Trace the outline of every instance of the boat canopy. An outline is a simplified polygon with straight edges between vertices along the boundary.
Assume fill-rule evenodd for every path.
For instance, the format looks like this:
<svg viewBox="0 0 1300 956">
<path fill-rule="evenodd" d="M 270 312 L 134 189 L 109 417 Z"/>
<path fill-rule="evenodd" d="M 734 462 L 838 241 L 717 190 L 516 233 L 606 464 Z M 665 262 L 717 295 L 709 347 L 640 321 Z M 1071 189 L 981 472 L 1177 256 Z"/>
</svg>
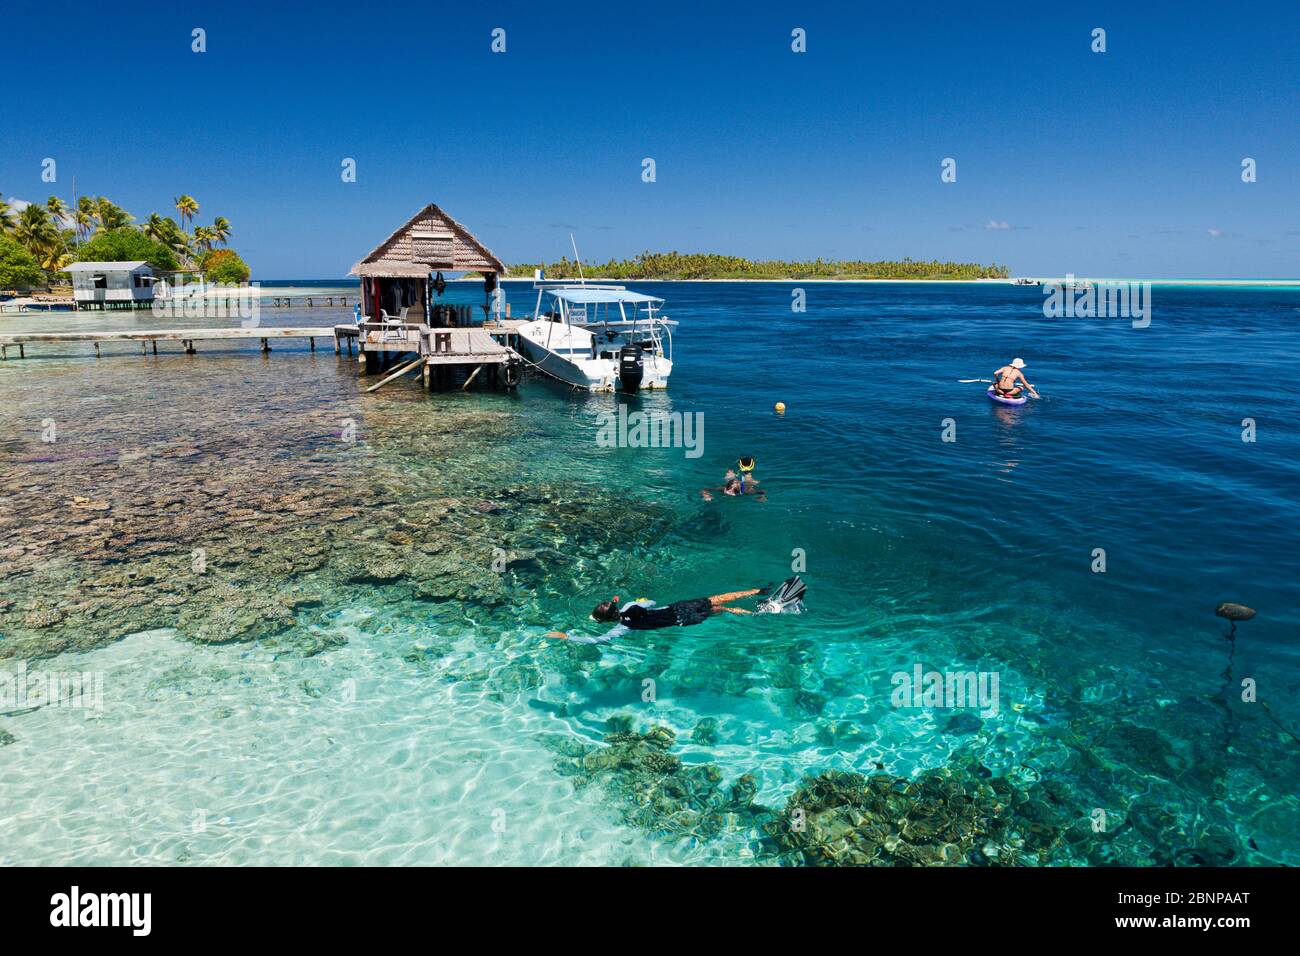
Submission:
<svg viewBox="0 0 1300 956">
<path fill-rule="evenodd" d="M 623 289 L 607 288 L 576 287 L 568 288 L 544 289 L 546 293 L 565 302 L 576 304 L 615 303 L 662 303 L 664 299 Z"/>
</svg>

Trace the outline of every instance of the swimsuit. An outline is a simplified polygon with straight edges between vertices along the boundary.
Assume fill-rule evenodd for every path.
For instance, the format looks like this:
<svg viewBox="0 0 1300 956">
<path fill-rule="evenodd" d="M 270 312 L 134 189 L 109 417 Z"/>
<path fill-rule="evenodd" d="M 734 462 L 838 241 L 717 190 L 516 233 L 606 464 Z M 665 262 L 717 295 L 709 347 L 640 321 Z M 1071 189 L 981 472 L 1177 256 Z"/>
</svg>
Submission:
<svg viewBox="0 0 1300 956">
<path fill-rule="evenodd" d="M 712 604 L 707 597 L 676 602 L 665 607 L 649 608 L 636 604 L 631 605 L 620 612 L 619 622 L 631 630 L 648 630 L 675 626 L 680 627 L 695 625 L 707 619 L 712 613 Z"/>
</svg>

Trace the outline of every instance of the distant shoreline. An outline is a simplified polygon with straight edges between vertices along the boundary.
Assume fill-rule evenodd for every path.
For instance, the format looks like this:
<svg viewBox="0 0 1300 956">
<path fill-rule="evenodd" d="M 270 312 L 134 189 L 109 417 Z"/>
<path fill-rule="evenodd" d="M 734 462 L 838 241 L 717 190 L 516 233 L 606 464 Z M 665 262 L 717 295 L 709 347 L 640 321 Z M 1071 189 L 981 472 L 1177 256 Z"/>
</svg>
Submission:
<svg viewBox="0 0 1300 956">
<path fill-rule="evenodd" d="M 1031 278 L 1039 284 L 1062 284 L 1068 280 L 1064 277 L 1032 277 L 957 279 L 820 278 L 708 278 L 686 279 L 609 279 L 596 276 L 588 276 L 586 282 L 620 283 L 682 282 L 687 283 L 759 283 L 780 284 L 803 283 L 866 284 L 930 284 L 943 285 L 960 284 L 983 285 L 1015 285 L 1016 278 Z M 1158 279 L 1075 276 L 1072 281 L 1082 283 L 1111 283 L 1148 282 L 1154 285 L 1177 286 L 1224 286 L 1300 288 L 1300 279 Z M 532 277 L 503 277 L 502 282 L 534 282 Z M 580 279 L 546 280 L 578 283 Z"/>
</svg>

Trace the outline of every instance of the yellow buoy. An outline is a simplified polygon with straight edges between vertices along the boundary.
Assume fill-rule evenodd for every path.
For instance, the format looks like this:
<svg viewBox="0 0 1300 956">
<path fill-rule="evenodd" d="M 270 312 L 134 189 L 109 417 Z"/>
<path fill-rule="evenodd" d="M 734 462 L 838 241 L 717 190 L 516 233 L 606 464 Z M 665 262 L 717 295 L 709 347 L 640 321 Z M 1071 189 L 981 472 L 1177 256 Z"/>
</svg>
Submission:
<svg viewBox="0 0 1300 956">
<path fill-rule="evenodd" d="M 787 408 L 784 403 L 778 401 L 775 405 L 775 411 L 779 414 L 783 414 Z"/>
</svg>

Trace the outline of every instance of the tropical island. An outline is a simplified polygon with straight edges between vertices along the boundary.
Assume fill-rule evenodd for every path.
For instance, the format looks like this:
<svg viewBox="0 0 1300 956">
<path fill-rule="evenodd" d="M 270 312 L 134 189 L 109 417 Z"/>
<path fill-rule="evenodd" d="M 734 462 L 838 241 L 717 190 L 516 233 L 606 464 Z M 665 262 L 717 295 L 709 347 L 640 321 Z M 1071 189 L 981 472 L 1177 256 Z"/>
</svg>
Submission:
<svg viewBox="0 0 1300 956">
<path fill-rule="evenodd" d="M 160 273 L 201 272 L 210 282 L 237 283 L 249 280 L 249 265 L 227 244 L 233 230 L 227 217 L 217 215 L 210 225 L 198 225 L 187 231 L 200 210 L 200 204 L 188 194 L 174 198 L 178 219 L 153 213 L 141 224 L 135 225 L 135 217 L 106 197 L 81 196 L 72 207 L 55 195 L 42 204 L 0 199 L 0 290 L 48 288 L 68 284 L 67 267 L 77 261 L 119 262 L 144 261 Z"/>
<path fill-rule="evenodd" d="M 611 260 L 604 264 L 581 262 L 581 276 L 588 279 L 645 280 L 741 279 L 762 280 L 808 279 L 813 280 L 951 280 L 1006 279 L 1010 274 L 1007 266 L 932 260 L 922 261 L 910 259 L 873 261 L 816 259 L 811 261 L 759 260 L 708 253 L 681 253 L 675 251 L 666 253 L 645 252 L 631 259 Z M 549 279 L 579 279 L 579 263 L 563 257 L 556 263 L 511 265 L 509 276 L 532 277 L 536 269 L 543 269 Z"/>
</svg>

